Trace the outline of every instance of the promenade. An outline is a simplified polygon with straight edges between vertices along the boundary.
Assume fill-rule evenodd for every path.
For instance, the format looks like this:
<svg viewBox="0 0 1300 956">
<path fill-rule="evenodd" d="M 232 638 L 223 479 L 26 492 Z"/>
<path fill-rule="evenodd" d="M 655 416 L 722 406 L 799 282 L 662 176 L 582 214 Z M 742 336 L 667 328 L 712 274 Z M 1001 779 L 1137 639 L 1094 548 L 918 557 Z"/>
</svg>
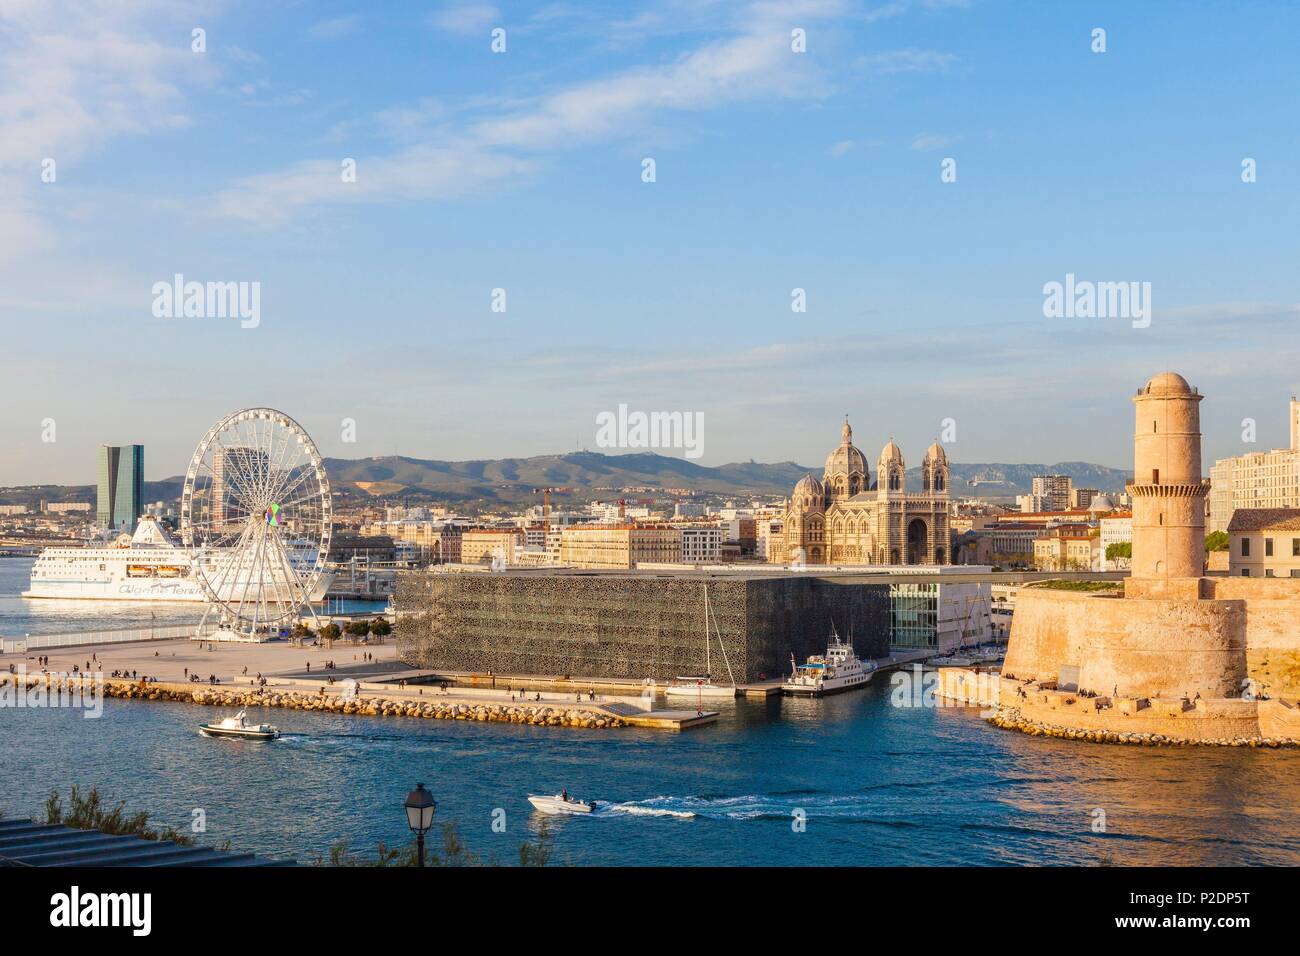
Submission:
<svg viewBox="0 0 1300 956">
<path fill-rule="evenodd" d="M 46 665 L 36 664 L 37 654 L 0 656 L 0 674 L 7 674 L 9 665 L 25 664 L 29 679 L 43 670 L 70 674 L 75 666 L 83 672 L 102 672 L 109 684 L 136 685 L 141 678 L 157 679 L 148 685 L 173 695 L 207 689 L 244 694 L 262 687 L 267 693 L 298 698 L 339 698 L 344 694 L 343 680 L 350 678 L 358 682 L 358 699 L 472 708 L 518 705 L 582 708 L 614 716 L 627 725 L 678 731 L 717 720 L 717 712 L 692 709 L 649 710 L 639 695 L 640 687 L 628 684 L 623 694 L 609 694 L 595 682 L 572 681 L 561 690 L 548 681 L 499 678 L 494 686 L 449 685 L 445 690 L 437 683 L 413 683 L 436 676 L 432 672 L 416 670 L 397 662 L 395 643 L 359 645 L 338 641 L 332 649 L 283 643 L 205 643 L 184 639 L 50 649 Z M 200 681 L 190 682 L 191 674 L 198 674 Z M 217 677 L 216 685 L 209 684 L 209 676 Z M 126 676 L 113 679 L 114 671 Z M 325 669 L 331 660 L 336 667 Z"/>
</svg>

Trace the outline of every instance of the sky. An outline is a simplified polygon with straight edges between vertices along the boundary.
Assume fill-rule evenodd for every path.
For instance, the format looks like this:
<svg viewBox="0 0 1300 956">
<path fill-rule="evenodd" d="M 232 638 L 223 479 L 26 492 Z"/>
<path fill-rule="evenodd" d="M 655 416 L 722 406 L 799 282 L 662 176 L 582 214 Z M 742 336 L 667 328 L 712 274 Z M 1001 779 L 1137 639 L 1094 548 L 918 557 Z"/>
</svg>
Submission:
<svg viewBox="0 0 1300 956">
<path fill-rule="evenodd" d="M 144 443 L 148 480 L 180 474 L 206 428 L 242 406 L 275 406 L 301 422 L 326 456 L 475 459 L 600 450 L 596 417 L 611 410 L 682 411 L 704 420 L 699 462 L 824 460 L 847 413 L 869 461 L 892 435 L 913 465 L 941 434 L 954 461 L 1131 463 L 1132 393 L 1156 371 L 1174 367 L 1201 389 L 1205 460 L 1287 444 L 1287 399 L 1300 389 L 1297 272 L 1300 6 L 1281 2 L 1010 2 L 1006 0 L 829 0 L 383 3 L 136 0 L 0 0 L 0 485 L 93 482 L 96 445 Z M 1044 315 L 1045 283 L 1150 282 L 1150 319 Z M 258 284 L 257 324 L 229 317 L 158 314 L 156 284 L 184 280 Z M 1256 444 L 1243 443 L 1244 418 L 1257 421 Z"/>
</svg>

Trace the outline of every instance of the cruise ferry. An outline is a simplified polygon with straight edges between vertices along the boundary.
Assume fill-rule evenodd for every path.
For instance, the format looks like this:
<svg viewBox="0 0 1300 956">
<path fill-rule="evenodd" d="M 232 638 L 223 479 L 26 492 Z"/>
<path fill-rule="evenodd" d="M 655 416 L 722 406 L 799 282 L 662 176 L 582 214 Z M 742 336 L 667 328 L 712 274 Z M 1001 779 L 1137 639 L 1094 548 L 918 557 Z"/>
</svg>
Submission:
<svg viewBox="0 0 1300 956">
<path fill-rule="evenodd" d="M 806 665 L 796 665 L 792 656 L 792 674 L 782 685 L 783 693 L 789 695 L 822 696 L 863 687 L 869 682 L 876 668 L 875 662 L 858 659 L 851 643 L 842 640 L 832 625 L 832 638 L 825 655 L 810 656 Z"/>
<path fill-rule="evenodd" d="M 141 517 L 133 535 L 120 535 L 114 544 L 88 548 L 56 547 L 44 549 L 33 566 L 28 590 L 21 594 L 26 598 L 112 600 L 155 602 L 205 602 L 205 593 L 195 574 L 194 559 L 154 517 Z M 322 600 L 333 576 L 325 573 L 311 596 L 312 601 Z"/>
</svg>

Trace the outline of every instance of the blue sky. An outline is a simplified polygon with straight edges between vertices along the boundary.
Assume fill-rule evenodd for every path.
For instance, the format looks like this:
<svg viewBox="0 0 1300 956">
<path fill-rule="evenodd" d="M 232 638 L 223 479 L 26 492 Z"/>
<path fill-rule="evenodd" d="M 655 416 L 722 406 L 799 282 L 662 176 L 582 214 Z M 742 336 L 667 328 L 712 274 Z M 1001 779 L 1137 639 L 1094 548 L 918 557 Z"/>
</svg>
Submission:
<svg viewBox="0 0 1300 956">
<path fill-rule="evenodd" d="M 0 424 L 0 484 L 92 481 L 95 444 L 143 442 L 149 479 L 178 474 L 205 428 L 236 407 L 269 404 L 298 417 L 328 456 L 516 457 L 594 447 L 596 414 L 619 406 L 704 414 L 704 465 L 744 459 L 821 462 L 847 412 L 870 459 L 891 434 L 915 460 L 949 417 L 957 422 L 954 461 L 1131 461 L 1131 393 L 1156 369 L 1175 367 L 1203 390 L 1206 459 L 1286 443 L 1286 399 L 1300 388 L 1296 230 L 1300 152 L 1294 43 L 1300 11 L 1289 3 L 1074 3 L 800 0 L 741 3 L 188 3 L 7 0 L 0 4 L 0 328 L 6 389 Z M 1070 274 L 1097 281 L 1150 281 L 1154 316 L 1145 330 L 1122 319 L 1045 319 L 1042 286 Z M 179 272 L 191 280 L 260 282 L 261 323 L 153 317 L 151 287 Z M 1258 446 L 1241 444 L 1241 418 L 1258 420 Z M 1257 160 L 1258 182 L 1241 182 L 1242 158 Z M 791 29 L 807 31 L 807 53 L 790 51 Z M 808 312 L 791 312 L 793 288 L 806 289 Z M 507 312 L 490 311 L 492 289 L 506 289 Z M 357 160 L 356 183 L 341 182 L 342 159 Z M 956 159 L 957 182 L 940 182 L 943 159 Z M 506 29 L 506 53 L 490 51 L 493 28 Z M 657 181 L 641 182 L 642 158 L 655 158 Z M 57 181 L 41 182 L 42 159 L 57 160 Z M 1091 52 L 1093 28 L 1106 29 L 1106 53 Z M 193 28 L 206 30 L 206 53 L 191 52 Z M 342 419 L 356 420 L 356 443 L 342 442 Z M 55 420 L 57 441 L 42 442 L 43 420 Z"/>
</svg>

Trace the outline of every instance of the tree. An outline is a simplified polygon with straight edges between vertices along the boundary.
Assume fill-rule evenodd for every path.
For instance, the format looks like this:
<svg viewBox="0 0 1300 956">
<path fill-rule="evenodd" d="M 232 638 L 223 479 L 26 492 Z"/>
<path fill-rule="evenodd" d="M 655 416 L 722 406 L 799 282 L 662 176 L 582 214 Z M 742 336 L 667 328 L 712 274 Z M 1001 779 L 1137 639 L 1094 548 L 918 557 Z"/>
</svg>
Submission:
<svg viewBox="0 0 1300 956">
<path fill-rule="evenodd" d="M 1207 552 L 1218 551 L 1226 551 L 1229 547 L 1229 537 L 1227 533 L 1223 531 L 1216 531 L 1206 536 L 1205 543 Z"/>
<path fill-rule="evenodd" d="M 392 633 L 392 628 L 389 622 L 385 619 L 381 617 L 375 619 L 370 622 L 370 634 L 382 639 Z"/>
<path fill-rule="evenodd" d="M 1108 545 L 1106 549 L 1106 557 L 1109 562 L 1120 558 L 1131 559 L 1132 555 L 1132 546 L 1131 542 L 1115 542 Z"/>
<path fill-rule="evenodd" d="M 351 621 L 345 625 L 344 630 L 347 634 L 357 639 L 367 636 L 370 632 L 371 626 L 369 621 L 363 620 Z"/>
<path fill-rule="evenodd" d="M 325 642 L 327 647 L 331 647 L 333 641 L 339 638 L 341 633 L 337 624 L 332 622 L 325 625 L 320 629 L 319 634 L 320 638 Z"/>
</svg>

